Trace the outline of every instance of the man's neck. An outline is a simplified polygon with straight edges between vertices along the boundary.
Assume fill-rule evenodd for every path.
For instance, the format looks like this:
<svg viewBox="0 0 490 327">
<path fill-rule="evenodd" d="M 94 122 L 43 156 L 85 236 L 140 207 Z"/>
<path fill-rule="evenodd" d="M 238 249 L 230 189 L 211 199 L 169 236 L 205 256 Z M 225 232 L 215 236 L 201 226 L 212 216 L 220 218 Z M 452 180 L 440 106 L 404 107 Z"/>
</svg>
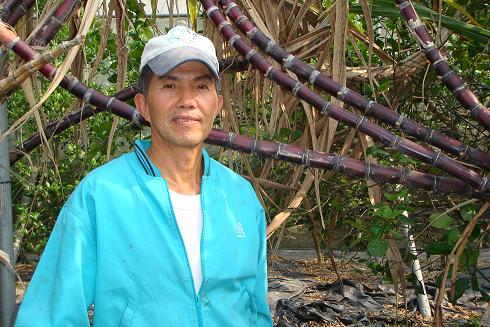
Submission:
<svg viewBox="0 0 490 327">
<path fill-rule="evenodd" d="M 201 180 L 203 172 L 202 145 L 195 148 L 177 147 L 170 145 L 162 145 L 153 141 L 147 151 L 148 156 L 160 171 L 163 178 L 166 179 L 170 189 L 176 193 L 192 195 L 199 194 L 201 186 Z"/>
</svg>

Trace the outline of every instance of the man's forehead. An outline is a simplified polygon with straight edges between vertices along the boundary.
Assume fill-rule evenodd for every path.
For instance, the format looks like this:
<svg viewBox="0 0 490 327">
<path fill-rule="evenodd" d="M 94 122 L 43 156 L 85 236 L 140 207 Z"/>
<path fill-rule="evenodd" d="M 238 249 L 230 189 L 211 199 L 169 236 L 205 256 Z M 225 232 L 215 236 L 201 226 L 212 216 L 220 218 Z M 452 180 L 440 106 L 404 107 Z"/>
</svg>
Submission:
<svg viewBox="0 0 490 327">
<path fill-rule="evenodd" d="M 160 78 L 164 78 L 168 76 L 183 75 L 181 74 L 190 75 L 203 76 L 207 76 L 211 79 L 214 77 L 209 67 L 201 62 L 197 61 L 188 61 L 176 67 L 163 76 L 160 76 Z"/>
</svg>

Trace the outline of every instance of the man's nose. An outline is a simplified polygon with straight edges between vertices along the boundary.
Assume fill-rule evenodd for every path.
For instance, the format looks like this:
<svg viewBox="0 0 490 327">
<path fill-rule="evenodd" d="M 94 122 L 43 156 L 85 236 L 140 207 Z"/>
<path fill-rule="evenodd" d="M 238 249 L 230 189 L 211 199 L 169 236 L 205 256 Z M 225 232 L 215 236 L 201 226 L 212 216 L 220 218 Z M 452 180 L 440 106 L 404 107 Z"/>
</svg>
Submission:
<svg viewBox="0 0 490 327">
<path fill-rule="evenodd" d="M 186 107 L 196 107 L 196 103 L 197 93 L 194 87 L 193 87 L 189 85 L 184 85 L 181 89 L 179 93 L 179 106 Z"/>
</svg>

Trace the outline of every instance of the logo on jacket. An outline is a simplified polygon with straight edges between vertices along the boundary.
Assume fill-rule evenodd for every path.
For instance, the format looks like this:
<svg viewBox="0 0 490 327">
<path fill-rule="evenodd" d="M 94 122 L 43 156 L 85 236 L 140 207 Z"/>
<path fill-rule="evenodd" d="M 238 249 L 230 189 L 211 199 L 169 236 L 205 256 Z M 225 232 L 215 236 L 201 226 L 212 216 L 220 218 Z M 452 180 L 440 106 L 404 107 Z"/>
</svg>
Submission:
<svg viewBox="0 0 490 327">
<path fill-rule="evenodd" d="M 237 238 L 245 238 L 246 236 L 245 232 L 241 223 L 239 222 L 238 222 L 236 227 L 237 233 L 236 231 L 237 235 Z"/>
</svg>

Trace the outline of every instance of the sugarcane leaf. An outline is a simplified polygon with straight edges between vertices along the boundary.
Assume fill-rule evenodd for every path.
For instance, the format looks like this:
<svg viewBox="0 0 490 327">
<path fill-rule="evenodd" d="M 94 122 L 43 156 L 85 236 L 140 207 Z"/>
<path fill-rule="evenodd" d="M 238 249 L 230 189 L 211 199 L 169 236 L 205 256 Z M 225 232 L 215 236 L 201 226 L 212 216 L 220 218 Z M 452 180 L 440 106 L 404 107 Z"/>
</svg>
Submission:
<svg viewBox="0 0 490 327">
<path fill-rule="evenodd" d="M 375 257 L 382 257 L 386 255 L 388 248 L 388 244 L 386 240 L 378 238 L 373 238 L 368 244 L 368 245 L 367 249 L 369 254 Z"/>
<path fill-rule="evenodd" d="M 436 228 L 443 229 L 447 228 L 452 225 L 453 218 L 446 214 L 442 215 L 435 213 L 437 214 L 433 214 L 429 217 L 430 225 Z"/>
<path fill-rule="evenodd" d="M 191 27 L 192 26 L 195 28 L 197 25 L 197 0 L 188 0 L 188 5 L 187 3 L 189 14 L 189 19 L 191 23 Z"/>
<path fill-rule="evenodd" d="M 490 41 L 490 30 L 485 29 L 466 23 L 445 15 L 442 15 L 418 3 L 413 3 L 415 9 L 420 16 L 430 22 L 437 23 L 441 22 L 441 25 L 458 34 L 485 45 Z M 388 0 L 373 0 L 372 7 L 372 16 L 380 17 L 390 17 L 392 18 L 401 17 L 400 12 L 396 6 L 394 1 Z M 351 4 L 350 11 L 360 15 L 362 15 L 362 7 L 358 4 Z"/>
</svg>

